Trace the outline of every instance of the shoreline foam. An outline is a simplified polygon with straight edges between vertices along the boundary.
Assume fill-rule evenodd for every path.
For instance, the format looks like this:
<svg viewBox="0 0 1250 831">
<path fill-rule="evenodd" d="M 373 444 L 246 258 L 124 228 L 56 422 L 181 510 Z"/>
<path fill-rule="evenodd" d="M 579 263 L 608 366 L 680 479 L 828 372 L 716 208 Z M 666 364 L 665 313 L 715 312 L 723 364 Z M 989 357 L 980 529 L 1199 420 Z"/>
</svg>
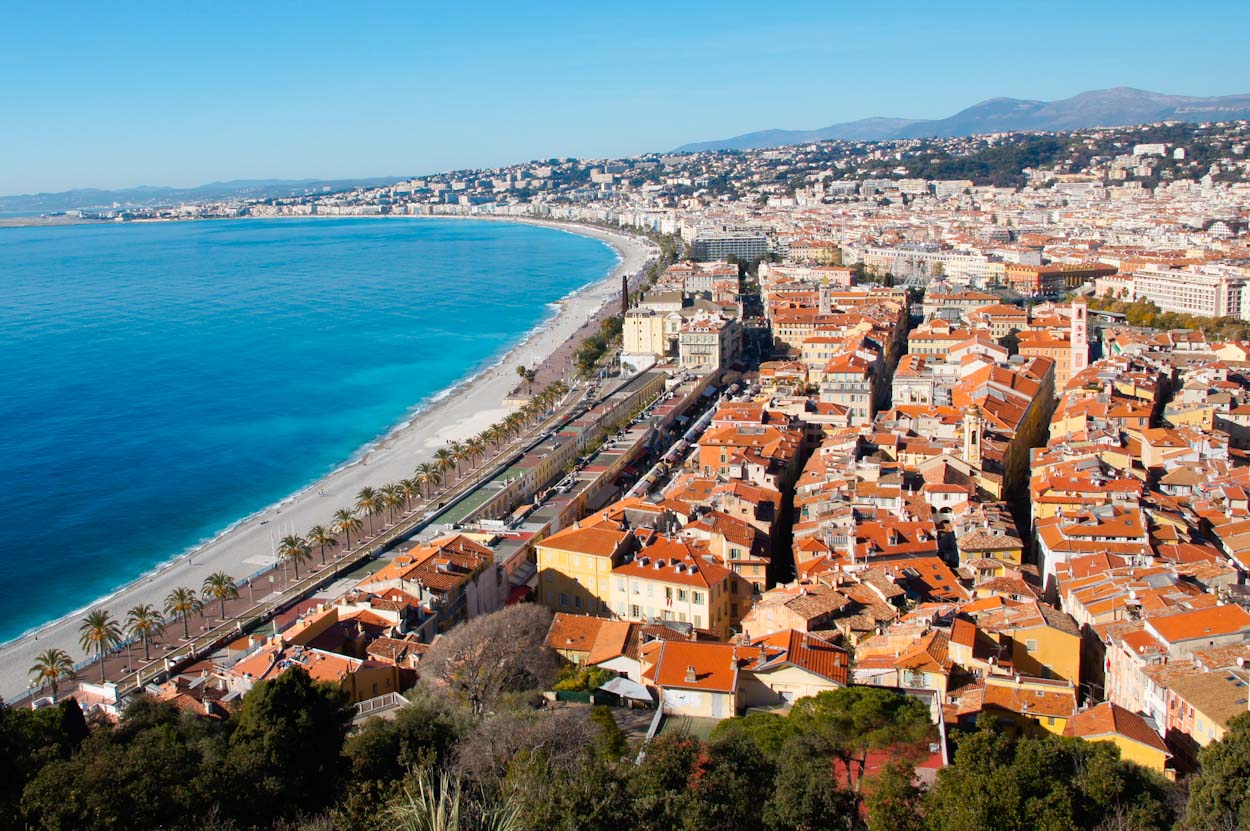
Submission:
<svg viewBox="0 0 1250 831">
<path fill-rule="evenodd" d="M 82 652 L 77 643 L 76 620 L 88 610 L 103 607 L 122 619 L 125 607 L 144 602 L 160 606 L 169 587 L 181 584 L 197 588 L 209 571 L 226 570 L 238 581 L 265 569 L 255 561 L 270 558 L 267 552 L 249 554 L 239 549 L 252 543 L 261 524 L 285 513 L 308 513 L 307 508 L 317 506 L 323 516 L 300 525 L 328 521 L 333 511 L 354 500 L 354 494 L 364 478 L 374 487 L 410 475 L 412 468 L 445 442 L 475 435 L 511 410 L 503 403 L 517 383 L 512 373 L 504 372 L 511 358 L 526 349 L 535 350 L 541 363 L 614 297 L 622 273 L 632 274 L 644 264 L 648 251 L 637 238 L 597 228 L 516 217 L 402 217 L 395 219 L 453 219 L 516 222 L 551 228 L 600 240 L 617 251 L 617 261 L 604 277 L 584 284 L 555 301 L 543 305 L 551 312 L 518 340 L 453 383 L 416 403 L 392 426 L 355 450 L 346 460 L 286 496 L 232 522 L 218 532 L 164 560 L 88 604 L 28 630 L 0 644 L 0 697 L 11 699 L 25 692 L 25 669 L 39 651 L 56 646 L 76 657 Z M 343 490 L 345 503 L 329 501 L 318 494 Z M 183 577 L 169 581 L 171 573 L 184 564 L 189 566 Z M 454 409 L 466 410 L 461 419 L 440 418 Z M 398 468 L 401 456 L 405 458 L 403 471 Z M 392 217 L 359 217 L 363 219 L 386 219 Z M 362 475 L 367 466 L 373 475 Z"/>
</svg>

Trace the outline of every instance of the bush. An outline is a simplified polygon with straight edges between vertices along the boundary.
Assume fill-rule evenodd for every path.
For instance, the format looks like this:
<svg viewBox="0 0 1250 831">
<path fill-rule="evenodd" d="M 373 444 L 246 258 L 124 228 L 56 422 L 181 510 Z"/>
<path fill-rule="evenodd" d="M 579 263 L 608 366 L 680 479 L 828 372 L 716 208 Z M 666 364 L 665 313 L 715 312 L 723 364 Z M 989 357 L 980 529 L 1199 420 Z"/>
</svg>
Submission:
<svg viewBox="0 0 1250 831">
<path fill-rule="evenodd" d="M 604 684 L 616 677 L 615 673 L 605 669 L 597 667 L 579 666 L 570 664 L 560 670 L 552 690 L 571 692 L 589 692 L 597 689 Z"/>
</svg>

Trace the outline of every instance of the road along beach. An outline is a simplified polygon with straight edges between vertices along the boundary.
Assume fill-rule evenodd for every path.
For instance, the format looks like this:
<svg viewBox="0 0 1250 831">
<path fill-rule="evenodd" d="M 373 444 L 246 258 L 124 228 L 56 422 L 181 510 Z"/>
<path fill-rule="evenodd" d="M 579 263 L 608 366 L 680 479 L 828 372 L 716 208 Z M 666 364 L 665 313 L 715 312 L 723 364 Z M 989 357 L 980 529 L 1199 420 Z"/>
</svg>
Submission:
<svg viewBox="0 0 1250 831">
<path fill-rule="evenodd" d="M 413 469 L 446 443 L 471 437 L 506 416 L 511 409 L 505 402 L 518 383 L 515 364 L 543 364 L 535 386 L 561 378 L 578 342 L 592 331 L 589 322 L 606 308 L 616 313 L 622 275 L 633 275 L 643 268 L 654 250 L 648 241 L 596 228 L 534 221 L 601 240 L 615 247 L 621 259 L 610 274 L 558 300 L 554 313 L 495 363 L 425 401 L 400 425 L 364 448 L 339 468 L 288 497 L 236 523 L 211 540 L 172 559 L 88 607 L 107 609 L 116 620 L 124 621 L 126 610 L 144 602 L 160 608 L 169 592 L 180 585 L 198 589 L 208 575 L 222 570 L 238 581 L 272 565 L 275 541 L 286 533 L 303 534 L 316 524 L 330 525 L 335 510 L 351 507 L 360 488 L 377 487 L 413 476 Z M 77 660 L 84 656 L 78 644 L 80 621 L 86 609 L 81 609 L 0 646 L 0 697 L 10 700 L 28 691 L 28 670 L 38 653 L 51 648 L 63 649 Z M 95 677 L 91 671 L 85 671 L 84 681 Z"/>
</svg>

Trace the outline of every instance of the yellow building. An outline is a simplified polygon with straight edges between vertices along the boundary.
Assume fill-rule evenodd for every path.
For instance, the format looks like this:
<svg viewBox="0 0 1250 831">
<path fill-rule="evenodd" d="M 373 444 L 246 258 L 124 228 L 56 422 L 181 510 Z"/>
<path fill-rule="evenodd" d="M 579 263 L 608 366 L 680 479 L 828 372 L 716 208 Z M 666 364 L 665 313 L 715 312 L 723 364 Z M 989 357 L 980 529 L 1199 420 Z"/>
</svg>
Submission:
<svg viewBox="0 0 1250 831">
<path fill-rule="evenodd" d="M 605 614 L 609 612 L 610 587 L 609 583 L 613 567 L 622 561 L 626 553 L 632 549 L 634 538 L 631 532 L 604 527 L 582 527 L 579 522 L 542 540 L 536 547 L 539 585 L 538 590 L 539 601 L 554 611 Z"/>
<path fill-rule="evenodd" d="M 1017 676 L 1012 677 L 986 676 L 984 683 L 984 695 L 982 711 L 994 718 L 1011 733 L 1038 736 L 1046 734 L 1063 735 L 1069 722 L 1076 715 L 1076 688 L 1067 682 Z"/>
<path fill-rule="evenodd" d="M 698 555 L 698 550 L 684 543 L 656 535 L 635 555 L 627 557 L 612 570 L 610 610 L 616 617 L 628 620 L 667 620 L 688 623 L 721 639 L 727 638 L 750 606 L 753 588 L 749 581 L 720 565 Z"/>
<path fill-rule="evenodd" d="M 624 317 L 622 333 L 622 352 L 627 355 L 641 354 L 664 355 L 668 351 L 665 333 L 665 314 L 652 309 L 642 308 L 635 308 L 628 311 Z"/>
<path fill-rule="evenodd" d="M 1065 728 L 1064 735 L 1092 741 L 1105 741 L 1113 743 L 1119 748 L 1121 758 L 1164 774 L 1167 762 L 1171 756 L 1163 740 L 1142 717 L 1112 703 L 1105 702 L 1076 715 Z"/>
</svg>

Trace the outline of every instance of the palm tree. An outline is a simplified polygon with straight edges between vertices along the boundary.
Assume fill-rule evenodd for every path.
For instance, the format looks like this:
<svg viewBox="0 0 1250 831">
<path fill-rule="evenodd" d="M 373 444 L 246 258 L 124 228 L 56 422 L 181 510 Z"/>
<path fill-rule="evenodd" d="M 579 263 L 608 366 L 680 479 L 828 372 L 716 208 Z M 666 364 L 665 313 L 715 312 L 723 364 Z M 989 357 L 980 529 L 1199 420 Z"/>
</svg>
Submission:
<svg viewBox="0 0 1250 831">
<path fill-rule="evenodd" d="M 28 671 L 36 684 L 36 688 L 41 687 L 46 683 L 50 684 L 52 696 L 54 700 L 57 694 L 60 680 L 74 680 L 77 676 L 73 661 L 69 654 L 60 648 L 51 648 L 37 655 L 33 664 Z"/>
<path fill-rule="evenodd" d="M 311 547 L 305 539 L 297 535 L 288 535 L 279 540 L 278 553 L 279 559 L 290 562 L 294 565 L 295 579 L 299 580 L 299 562 L 311 556 Z"/>
<path fill-rule="evenodd" d="M 226 620 L 225 601 L 239 597 L 238 587 L 233 578 L 225 572 L 219 571 L 208 576 L 202 584 L 201 595 L 206 598 L 210 598 L 220 602 L 221 616 L 222 621 Z"/>
<path fill-rule="evenodd" d="M 333 516 L 334 524 L 334 530 L 345 535 L 346 543 L 346 548 L 350 550 L 351 544 L 350 539 L 352 532 L 361 530 L 363 524 L 359 517 L 350 509 L 343 508 L 338 510 Z"/>
<path fill-rule="evenodd" d="M 324 567 L 326 561 L 325 552 L 327 546 L 333 546 L 337 544 L 337 539 L 333 534 L 332 530 L 322 525 L 316 525 L 307 532 L 307 538 L 310 543 L 315 544 L 319 546 L 321 563 Z"/>
<path fill-rule="evenodd" d="M 113 620 L 109 612 L 103 609 L 97 609 L 88 613 L 81 623 L 79 643 L 88 655 L 94 651 L 98 657 L 101 669 L 101 685 L 105 682 L 104 658 L 107 652 L 116 647 L 122 639 L 121 627 Z"/>
<path fill-rule="evenodd" d="M 436 465 L 440 473 L 444 473 L 448 471 L 455 465 L 454 454 L 448 447 L 442 447 L 437 450 L 434 455 Z"/>
<path fill-rule="evenodd" d="M 530 370 L 522 364 L 515 367 L 515 371 L 521 380 L 527 382 L 527 387 L 532 380 Z"/>
<path fill-rule="evenodd" d="M 460 478 L 460 463 L 465 460 L 465 447 L 460 441 L 453 441 L 447 446 L 451 454 L 451 458 L 454 463 L 457 478 Z"/>
<path fill-rule="evenodd" d="M 481 439 L 491 445 L 493 449 L 497 450 L 503 437 L 503 431 L 499 425 L 492 425 L 485 430 L 481 435 Z"/>
<path fill-rule="evenodd" d="M 471 465 L 476 466 L 476 460 L 483 455 L 486 449 L 485 442 L 481 437 L 475 436 L 468 439 L 465 443 L 465 450 L 468 456 Z"/>
<path fill-rule="evenodd" d="M 416 477 L 402 479 L 398 484 L 399 489 L 403 496 L 405 513 L 410 510 L 412 501 L 420 495 L 421 485 Z"/>
<path fill-rule="evenodd" d="M 150 640 L 157 631 L 165 625 L 165 619 L 157 609 L 149 604 L 140 604 L 127 611 L 127 629 L 130 635 L 141 639 L 144 646 L 144 655 L 145 661 L 150 661 Z"/>
<path fill-rule="evenodd" d="M 438 476 L 439 470 L 435 463 L 425 462 L 417 465 L 416 472 L 422 483 L 423 487 L 426 485 L 434 486 L 438 484 L 440 480 Z"/>
<path fill-rule="evenodd" d="M 165 599 L 164 610 L 166 614 L 176 619 L 181 617 L 184 627 L 184 639 L 189 639 L 189 616 L 203 608 L 203 603 L 196 594 L 195 590 L 188 587 L 177 587 L 168 594 Z"/>
<path fill-rule="evenodd" d="M 404 499 L 401 488 L 395 483 L 384 485 L 380 490 L 380 497 L 381 507 L 388 513 L 388 521 L 394 522 L 396 510 L 403 505 Z"/>
<path fill-rule="evenodd" d="M 369 532 L 371 536 L 373 532 L 372 521 L 372 517 L 381 511 L 381 496 L 374 488 L 366 486 L 358 492 L 356 506 L 357 511 L 369 517 Z"/>
</svg>

